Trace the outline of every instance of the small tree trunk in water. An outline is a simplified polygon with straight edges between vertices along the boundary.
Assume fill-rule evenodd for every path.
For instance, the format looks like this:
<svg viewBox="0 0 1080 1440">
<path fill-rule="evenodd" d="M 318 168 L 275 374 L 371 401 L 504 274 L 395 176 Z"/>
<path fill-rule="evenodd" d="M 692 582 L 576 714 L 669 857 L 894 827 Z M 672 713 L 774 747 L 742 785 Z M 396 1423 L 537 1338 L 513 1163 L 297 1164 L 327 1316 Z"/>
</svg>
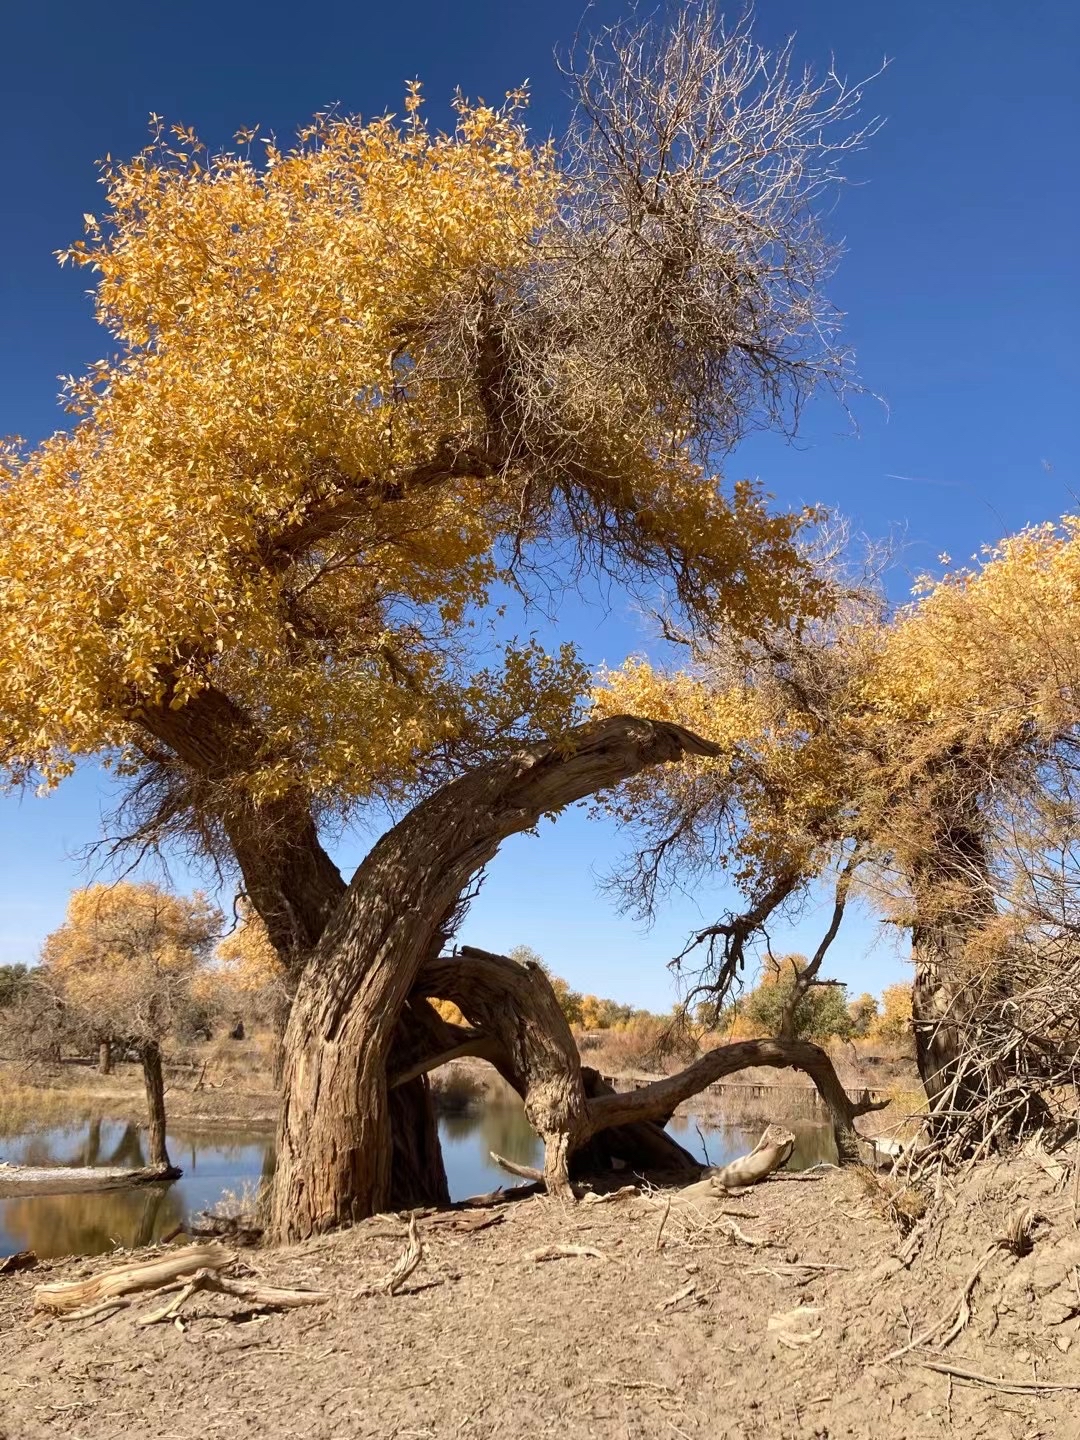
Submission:
<svg viewBox="0 0 1080 1440">
<path fill-rule="evenodd" d="M 106 1075 L 112 1073 L 113 1066 L 112 1055 L 112 1048 L 110 1040 L 105 1040 L 100 1043 L 99 1048 L 99 1056 L 98 1067 L 99 1073 Z"/>
<path fill-rule="evenodd" d="M 157 1041 L 148 1041 L 141 1046 L 141 1055 L 147 1099 L 149 1122 L 148 1165 L 169 1172 L 173 1171 L 166 1148 L 166 1120 L 161 1052 Z"/>
</svg>

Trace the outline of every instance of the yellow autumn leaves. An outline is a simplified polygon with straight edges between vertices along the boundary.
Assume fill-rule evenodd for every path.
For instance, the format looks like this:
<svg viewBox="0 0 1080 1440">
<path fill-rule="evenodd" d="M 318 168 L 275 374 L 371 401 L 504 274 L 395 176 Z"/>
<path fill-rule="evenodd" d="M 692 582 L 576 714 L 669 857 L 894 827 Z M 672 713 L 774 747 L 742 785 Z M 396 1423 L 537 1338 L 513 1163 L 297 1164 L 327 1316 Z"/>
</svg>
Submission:
<svg viewBox="0 0 1080 1440">
<path fill-rule="evenodd" d="M 409 480 L 425 464 L 447 467 L 474 442 L 478 406 L 453 375 L 414 380 L 424 327 L 480 282 L 512 285 L 551 206 L 554 180 L 549 152 L 530 147 L 514 106 L 460 108 L 454 136 L 430 135 L 423 124 L 322 117 L 289 153 L 268 145 L 262 164 L 234 156 L 207 156 L 190 135 L 159 130 L 147 152 L 104 173 L 107 209 L 66 257 L 95 274 L 97 315 L 121 349 L 67 387 L 77 424 L 26 455 L 10 445 L 0 458 L 0 706 L 9 767 L 56 777 L 76 754 L 123 743 L 134 703 L 182 703 L 211 677 L 265 727 L 268 751 L 323 782 L 363 789 L 373 773 L 407 769 L 415 753 L 464 722 L 457 675 L 465 660 L 463 615 L 484 600 L 495 571 L 491 550 L 511 497 L 499 481 L 465 464 L 441 483 Z M 305 527 L 329 514 L 334 521 L 305 539 Z"/>
<path fill-rule="evenodd" d="M 500 107 L 457 101 L 454 133 L 432 133 L 410 86 L 404 121 L 320 115 L 290 150 L 243 131 L 244 153 L 208 155 L 192 132 L 155 120 L 152 143 L 129 163 L 104 166 L 104 207 L 63 257 L 94 276 L 96 312 L 117 352 L 66 383 L 74 426 L 28 451 L 11 444 L 0 453 L 0 760 L 17 779 L 59 780 L 81 754 L 118 751 L 129 774 L 146 761 L 139 723 L 149 707 L 183 708 L 208 685 L 225 694 L 258 738 L 239 782 L 257 802 L 300 788 L 323 806 L 411 784 L 427 755 L 484 753 L 508 735 L 557 732 L 571 720 L 587 679 L 571 646 L 548 655 L 534 642 L 496 647 L 485 629 L 495 587 L 509 578 L 540 595 L 585 563 L 672 584 L 682 604 L 751 630 L 810 603 L 815 589 L 791 541 L 805 517 L 770 514 L 756 488 L 740 482 L 727 493 L 699 467 L 660 403 L 624 390 L 618 373 L 593 374 L 539 298 L 546 277 L 567 258 L 563 182 L 552 146 L 530 143 L 517 91 Z M 529 434 L 519 393 L 507 379 L 495 316 L 521 324 L 515 363 L 563 430 Z M 533 375 L 522 333 L 544 334 L 544 370 Z"/>
<path fill-rule="evenodd" d="M 723 746 L 723 755 L 637 776 L 612 804 L 622 820 L 642 824 L 654 840 L 683 828 L 673 849 L 682 864 L 722 862 L 749 893 L 760 894 L 779 878 L 816 876 L 843 844 L 885 847 L 911 866 L 926 838 L 918 786 L 960 784 L 971 793 L 983 783 L 1010 784 L 1002 764 L 1026 746 L 1045 756 L 1080 720 L 1080 520 L 1067 516 L 1060 525 L 1033 526 L 990 550 L 979 567 L 922 583 L 917 598 L 889 620 L 871 596 L 838 611 L 822 631 L 781 632 L 765 650 L 705 649 L 693 665 L 673 675 L 638 659 L 602 676 L 594 699 L 600 714 L 629 710 L 679 721 Z M 722 837 L 719 857 L 709 850 Z"/>
</svg>

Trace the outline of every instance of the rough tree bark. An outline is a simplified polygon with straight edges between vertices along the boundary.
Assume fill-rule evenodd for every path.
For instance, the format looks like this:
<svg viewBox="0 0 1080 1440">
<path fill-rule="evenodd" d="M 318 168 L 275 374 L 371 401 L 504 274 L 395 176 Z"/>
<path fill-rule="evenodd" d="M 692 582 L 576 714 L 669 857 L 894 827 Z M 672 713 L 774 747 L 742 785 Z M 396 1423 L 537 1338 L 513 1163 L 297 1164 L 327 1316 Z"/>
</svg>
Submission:
<svg viewBox="0 0 1080 1440">
<path fill-rule="evenodd" d="M 111 1042 L 107 1040 L 100 1042 L 98 1066 L 99 1073 L 106 1075 L 112 1073 L 113 1066 Z"/>
<path fill-rule="evenodd" d="M 526 1115 L 545 1145 L 544 1177 L 549 1195 L 564 1196 L 570 1193 L 569 1157 L 582 1139 L 587 1122 L 587 1104 L 578 1050 L 559 1004 L 540 967 L 531 961 L 519 966 L 511 959 L 466 946 L 461 953 L 468 964 L 429 962 L 424 968 L 425 988 L 436 987 L 431 993 L 454 1001 L 473 1024 L 496 1044 L 503 1070 L 524 1099 Z"/>
<path fill-rule="evenodd" d="M 147 1100 L 149 1124 L 148 1139 L 148 1167 L 162 1171 L 163 1176 L 178 1176 L 181 1172 L 172 1166 L 168 1156 L 166 1144 L 166 1119 L 161 1050 L 157 1041 L 146 1041 L 139 1048 L 144 1077 Z"/>
<path fill-rule="evenodd" d="M 916 910 L 912 936 L 913 983 L 912 1013 L 918 1070 L 928 1098 L 932 1127 L 938 1130 L 949 1127 L 950 1114 L 974 1108 L 985 1095 L 985 1079 L 977 1068 L 964 1065 L 965 1031 L 972 1010 L 974 980 L 965 953 L 970 939 L 996 917 L 996 906 L 985 839 L 971 798 L 978 792 L 973 785 L 961 785 L 962 776 L 955 776 L 951 785 L 937 787 L 925 805 L 932 818 L 932 832 L 912 862 L 910 880 Z"/>
<path fill-rule="evenodd" d="M 430 959 L 441 928 L 473 874 L 494 856 L 503 838 L 533 826 L 543 816 L 655 764 L 716 749 L 681 727 L 623 716 L 577 728 L 558 743 L 531 747 L 512 759 L 482 766 L 420 804 L 377 843 L 354 877 L 302 973 L 287 1032 L 284 1090 L 270 1228 L 272 1238 L 289 1242 L 379 1211 L 390 1202 L 392 1146 L 387 1075 L 397 1023 L 424 960 Z"/>
<path fill-rule="evenodd" d="M 166 745 L 201 781 L 208 782 L 250 900 L 263 922 L 287 972 L 284 990 L 271 1018 L 276 1037 L 272 1082 L 280 1089 L 284 1079 L 285 1053 L 284 1039 L 294 991 L 304 966 L 346 892 L 346 882 L 320 843 L 306 792 L 290 791 L 268 803 L 254 803 L 242 780 L 268 748 L 265 737 L 245 712 L 214 687 L 207 687 L 177 709 L 170 708 L 171 683 L 158 705 L 136 707 L 129 717 L 157 742 Z M 394 1096 L 395 1113 L 406 1138 L 400 1139 L 392 1177 L 391 1200 L 400 1206 L 441 1204 L 447 1193 L 434 1109 L 426 1081 L 417 1080 L 406 1095 Z M 407 1040 L 400 1030 L 394 1036 L 394 1051 Z"/>
<path fill-rule="evenodd" d="M 414 994 L 452 1000 L 475 1028 L 469 1031 L 447 1025 L 423 1061 L 413 1065 L 411 1074 L 424 1064 L 429 1069 L 465 1054 L 488 1059 L 525 1102 L 526 1115 L 545 1143 L 544 1177 L 549 1194 L 568 1194 L 570 1173 L 607 1168 L 613 1156 L 636 1170 L 698 1171 L 699 1163 L 662 1128 L 671 1115 L 658 1113 L 631 1125 L 605 1128 L 602 1143 L 589 1144 L 591 1097 L 613 1093 L 596 1070 L 581 1066 L 577 1047 L 547 976 L 540 966 L 466 946 L 458 954 L 427 962 L 420 971 Z"/>
<path fill-rule="evenodd" d="M 475 1028 L 449 1026 L 437 1019 L 428 1058 L 412 1062 L 407 1076 L 464 1054 L 481 1055 L 492 1063 L 525 1099 L 527 1114 L 545 1142 L 544 1179 L 552 1193 L 566 1192 L 565 1159 L 602 1136 L 608 1151 L 638 1168 L 700 1168 L 694 1158 L 661 1130 L 679 1104 L 726 1075 L 754 1066 L 791 1067 L 808 1074 L 830 1110 L 840 1163 L 858 1163 L 863 1157 L 854 1119 L 887 1103 L 849 1098 L 826 1052 L 811 1042 L 781 1038 L 744 1041 L 719 1047 L 676 1074 L 629 1093 L 615 1094 L 595 1073 L 581 1068 L 577 1049 L 548 979 L 541 968 L 466 946 L 459 954 L 426 963 L 418 976 L 415 993 L 453 1000 Z"/>
</svg>

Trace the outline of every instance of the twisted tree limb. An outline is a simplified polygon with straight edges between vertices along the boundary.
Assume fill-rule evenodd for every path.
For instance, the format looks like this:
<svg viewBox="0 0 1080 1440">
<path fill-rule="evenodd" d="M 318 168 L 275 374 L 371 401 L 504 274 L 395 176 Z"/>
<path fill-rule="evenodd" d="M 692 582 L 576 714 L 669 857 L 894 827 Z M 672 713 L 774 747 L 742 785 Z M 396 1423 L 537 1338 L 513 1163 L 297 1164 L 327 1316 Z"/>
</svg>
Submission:
<svg viewBox="0 0 1080 1440">
<path fill-rule="evenodd" d="M 688 754 L 715 755 L 716 747 L 678 725 L 620 716 L 576 728 L 557 742 L 529 747 L 510 759 L 481 766 L 429 797 L 382 837 L 359 868 L 304 967 L 285 1040 L 286 1066 L 270 1232 L 277 1241 L 297 1240 L 386 1208 L 390 1197 L 390 1139 L 388 1071 L 395 1030 L 421 967 L 439 944 L 441 928 L 473 875 L 493 856 L 504 839 L 535 824 L 539 818 L 658 763 L 673 762 Z M 533 1114 L 550 1139 L 546 1171 L 556 1188 L 568 1187 L 567 1165 L 583 1101 L 578 1067 L 566 1081 L 537 1085 Z"/>
<path fill-rule="evenodd" d="M 853 1124 L 856 1116 L 884 1107 L 888 1101 L 872 1102 L 867 1095 L 855 1102 L 848 1096 L 826 1052 L 808 1041 L 777 1039 L 744 1040 L 719 1047 L 676 1074 L 629 1093 L 597 1097 L 589 1101 L 589 1135 L 610 1126 L 669 1116 L 677 1105 L 728 1074 L 753 1066 L 792 1067 L 809 1075 L 830 1111 L 841 1164 L 859 1161 L 859 1138 Z"/>
</svg>

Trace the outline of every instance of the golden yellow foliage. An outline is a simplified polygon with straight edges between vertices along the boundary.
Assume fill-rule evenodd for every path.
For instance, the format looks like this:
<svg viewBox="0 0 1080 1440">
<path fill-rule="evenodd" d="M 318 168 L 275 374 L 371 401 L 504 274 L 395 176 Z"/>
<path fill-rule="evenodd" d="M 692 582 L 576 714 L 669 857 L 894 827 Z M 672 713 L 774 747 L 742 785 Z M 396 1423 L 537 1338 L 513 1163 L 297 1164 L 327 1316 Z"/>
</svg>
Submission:
<svg viewBox="0 0 1080 1440">
<path fill-rule="evenodd" d="M 193 976 L 206 959 L 222 925 L 221 913 L 199 891 L 190 897 L 173 895 L 152 884 L 123 882 L 110 886 L 97 884 L 71 894 L 65 923 L 46 938 L 41 958 L 57 991 L 108 1033 L 146 1039 L 161 1039 L 189 994 Z"/>
<path fill-rule="evenodd" d="M 871 1033 L 878 1038 L 894 1042 L 902 1040 L 911 1033 L 912 1003 L 911 986 L 907 983 L 899 983 L 888 987 L 882 992 L 880 1013 L 872 1026 Z"/>
<path fill-rule="evenodd" d="M 242 899 L 238 905 L 238 924 L 231 934 L 224 937 L 216 947 L 215 955 L 221 980 L 244 994 L 253 994 L 285 979 L 285 968 L 277 952 L 271 943 L 264 923 L 247 901 Z"/>
<path fill-rule="evenodd" d="M 542 265 L 556 262 L 561 178 L 551 146 L 530 144 L 516 92 L 502 108 L 458 102 L 455 132 L 433 135 L 421 118 L 419 89 L 410 86 L 405 123 L 320 115 L 289 151 L 244 134 L 262 158 L 207 153 L 192 133 L 156 122 L 152 143 L 130 162 L 104 166 L 104 209 L 63 257 L 96 275 L 96 312 L 118 352 L 66 386 L 76 423 L 28 453 L 10 445 L 0 457 L 0 709 L 9 771 L 55 783 L 81 754 L 118 749 L 128 774 L 146 765 L 138 729 L 150 708 L 181 708 L 210 685 L 258 727 L 239 780 L 256 803 L 298 789 L 340 803 L 413 778 L 424 757 L 465 736 L 479 746 L 524 724 L 555 733 L 569 720 L 586 677 L 570 646 L 548 656 L 534 642 L 510 646 L 497 666 L 474 673 L 474 617 L 503 573 L 505 545 L 597 536 L 632 565 L 680 570 L 681 589 L 748 626 L 779 619 L 796 603 L 805 569 L 790 542 L 801 518 L 769 515 L 754 487 L 738 484 L 727 498 L 671 437 L 673 420 L 601 376 L 581 414 L 572 413 L 581 378 L 572 368 L 542 380 L 562 397 L 579 456 L 572 472 L 516 448 L 513 400 L 493 419 L 491 364 L 476 332 L 493 306 L 527 301 Z"/>
<path fill-rule="evenodd" d="M 722 756 L 637 776 L 610 803 L 617 816 L 638 828 L 643 848 L 623 883 L 632 902 L 649 907 L 658 887 L 725 868 L 745 896 L 746 937 L 754 935 L 779 905 L 844 864 L 854 865 L 855 887 L 885 916 L 948 952 L 951 981 L 1008 986 L 1017 953 L 1062 923 L 1076 834 L 1073 741 L 1080 706 L 1080 516 L 1026 530 L 986 553 L 980 566 L 922 584 L 913 602 L 892 616 L 871 586 L 860 595 L 838 584 L 836 613 L 824 624 L 778 632 L 759 646 L 708 646 L 677 675 L 636 660 L 603 677 L 594 702 L 603 714 L 630 708 L 682 721 L 721 744 Z M 728 983 L 743 961 L 743 942 L 719 931 L 715 948 L 703 953 L 702 975 Z M 883 1022 L 891 1034 L 899 1023 L 893 1014 Z"/>
<path fill-rule="evenodd" d="M 430 1002 L 441 1018 L 448 1023 L 456 1025 L 467 1025 L 467 1021 L 463 1013 L 455 1002 L 436 999 Z"/>
</svg>

